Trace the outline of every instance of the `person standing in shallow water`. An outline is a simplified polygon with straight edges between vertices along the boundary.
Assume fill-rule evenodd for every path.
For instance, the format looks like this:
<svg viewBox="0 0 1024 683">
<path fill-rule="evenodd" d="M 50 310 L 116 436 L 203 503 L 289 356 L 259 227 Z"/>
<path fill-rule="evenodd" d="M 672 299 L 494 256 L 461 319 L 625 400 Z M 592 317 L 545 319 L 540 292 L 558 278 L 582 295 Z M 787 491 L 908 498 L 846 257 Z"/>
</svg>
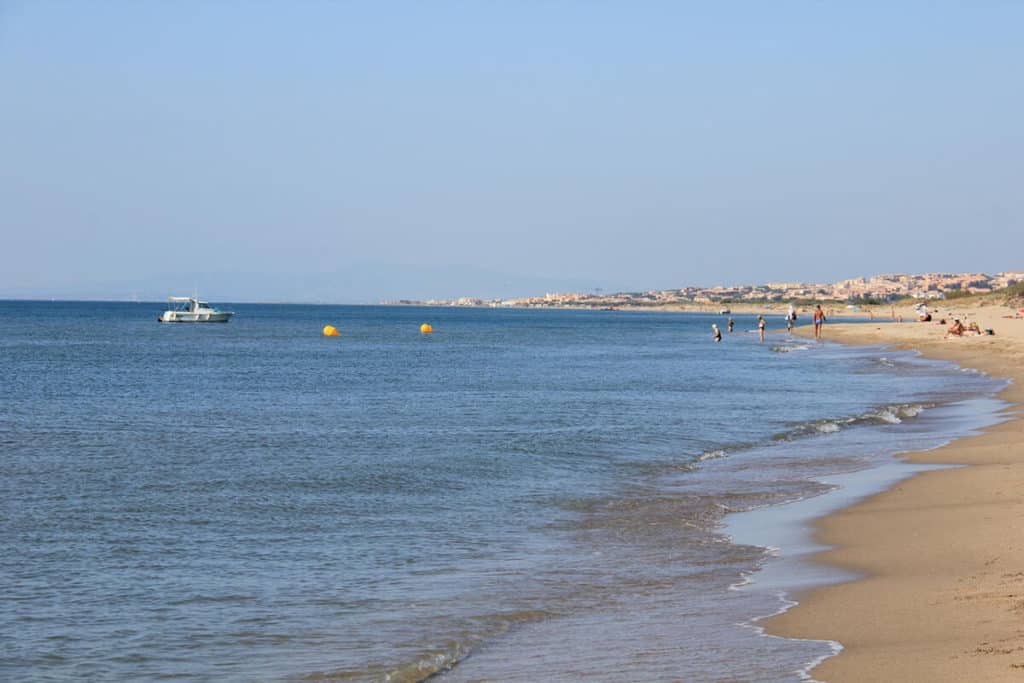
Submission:
<svg viewBox="0 0 1024 683">
<path fill-rule="evenodd" d="M 826 318 L 820 304 L 818 304 L 814 312 L 813 317 L 814 331 L 815 339 L 821 339 L 822 330 L 822 326 Z"/>
<path fill-rule="evenodd" d="M 727 324 L 727 329 L 730 334 L 733 333 L 734 325 L 734 319 L 730 317 Z"/>
<path fill-rule="evenodd" d="M 722 338 L 722 335 L 720 330 L 716 324 L 712 324 L 713 332 L 713 338 L 716 343 L 720 342 Z"/>
<path fill-rule="evenodd" d="M 759 314 L 758 317 L 758 326 L 759 338 L 760 342 L 765 342 L 765 337 L 766 321 L 763 316 Z"/>
</svg>

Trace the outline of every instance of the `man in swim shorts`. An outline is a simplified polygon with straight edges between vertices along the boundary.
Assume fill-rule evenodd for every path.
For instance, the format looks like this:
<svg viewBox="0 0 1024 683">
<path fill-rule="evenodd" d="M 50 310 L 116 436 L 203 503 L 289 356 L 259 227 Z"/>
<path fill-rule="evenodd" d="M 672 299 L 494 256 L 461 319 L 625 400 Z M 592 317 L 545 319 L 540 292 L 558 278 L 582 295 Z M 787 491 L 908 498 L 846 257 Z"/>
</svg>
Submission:
<svg viewBox="0 0 1024 683">
<path fill-rule="evenodd" d="M 822 326 L 826 318 L 820 304 L 817 304 L 813 315 L 813 319 L 815 339 L 821 339 L 821 334 Z"/>
</svg>

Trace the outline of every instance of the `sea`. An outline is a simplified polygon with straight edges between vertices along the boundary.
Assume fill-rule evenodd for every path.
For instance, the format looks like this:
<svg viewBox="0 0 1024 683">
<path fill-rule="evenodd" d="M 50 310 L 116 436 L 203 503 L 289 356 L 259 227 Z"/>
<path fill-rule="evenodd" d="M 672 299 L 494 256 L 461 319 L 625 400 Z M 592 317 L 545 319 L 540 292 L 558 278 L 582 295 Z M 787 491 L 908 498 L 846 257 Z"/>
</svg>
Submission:
<svg viewBox="0 0 1024 683">
<path fill-rule="evenodd" d="M 715 344 L 710 324 L 724 327 L 725 315 L 656 312 L 249 304 L 221 305 L 237 313 L 228 324 L 158 324 L 162 303 L 5 301 L 0 313 L 0 681 L 641 681 L 793 681 L 810 679 L 809 667 L 840 650 L 841 643 L 785 639 L 764 634 L 757 619 L 788 608 L 802 588 L 849 577 L 811 563 L 810 519 L 916 472 L 898 454 L 932 448 L 1001 421 L 1006 405 L 995 396 L 1006 381 L 899 350 L 834 344 L 789 336 L 781 314 L 768 316 L 769 337 L 760 343 L 753 316 L 735 315 L 736 330 Z M 320 334 L 327 324 L 338 327 L 338 338 Z"/>
</svg>

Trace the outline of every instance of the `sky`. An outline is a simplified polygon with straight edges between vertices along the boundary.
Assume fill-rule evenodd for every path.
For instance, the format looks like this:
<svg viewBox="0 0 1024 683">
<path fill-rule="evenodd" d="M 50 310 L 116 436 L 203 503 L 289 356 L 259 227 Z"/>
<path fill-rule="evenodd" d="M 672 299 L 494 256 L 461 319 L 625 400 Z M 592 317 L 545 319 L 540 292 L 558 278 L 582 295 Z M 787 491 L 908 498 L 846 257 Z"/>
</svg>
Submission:
<svg viewBox="0 0 1024 683">
<path fill-rule="evenodd" d="M 462 296 L 513 297 L 556 291 L 625 291 L 777 281 L 827 281 L 890 272 L 1024 270 L 1024 43 L 1022 2 L 705 2 L 499 1 L 485 2 L 143 1 L 90 3 L 0 0 L 0 298 L 159 299 L 195 291 L 214 301 L 313 301 L 353 303 Z"/>
</svg>

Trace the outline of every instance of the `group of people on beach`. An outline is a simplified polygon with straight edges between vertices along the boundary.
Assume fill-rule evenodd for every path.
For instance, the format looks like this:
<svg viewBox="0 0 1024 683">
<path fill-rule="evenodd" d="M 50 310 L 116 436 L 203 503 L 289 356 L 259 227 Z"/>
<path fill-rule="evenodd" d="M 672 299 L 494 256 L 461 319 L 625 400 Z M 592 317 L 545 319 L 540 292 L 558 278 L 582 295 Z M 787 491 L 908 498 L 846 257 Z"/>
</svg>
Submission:
<svg viewBox="0 0 1024 683">
<path fill-rule="evenodd" d="M 825 314 L 820 304 L 817 304 L 813 314 L 814 333 L 815 339 L 821 339 L 821 334 L 822 326 L 826 319 Z M 797 318 L 797 313 L 795 307 L 791 304 L 786 315 L 787 331 L 791 334 Z M 765 340 L 766 328 L 767 323 L 763 315 L 759 314 L 757 317 L 757 328 L 759 336 L 759 341 L 763 343 Z M 712 324 L 713 338 L 715 343 L 721 342 L 722 338 L 722 333 L 717 324 Z M 727 329 L 730 334 L 734 331 L 734 320 L 731 316 L 727 322 Z"/>
<path fill-rule="evenodd" d="M 947 338 L 951 336 L 960 337 L 974 335 L 993 334 L 990 330 L 983 331 L 978 323 L 973 321 L 966 325 L 959 319 L 954 319 L 953 323 L 948 327 L 945 337 Z"/>
<path fill-rule="evenodd" d="M 944 338 L 980 335 L 993 335 L 994 331 L 990 329 L 982 329 L 977 321 L 972 321 L 968 323 L 958 317 L 952 318 L 952 322 L 947 323 L 947 318 L 940 316 L 934 324 L 941 326 L 947 326 Z M 915 306 L 918 316 L 918 322 L 933 323 L 932 310 L 926 304 L 922 303 Z M 935 314 L 939 313 L 939 309 L 934 309 Z"/>
</svg>

